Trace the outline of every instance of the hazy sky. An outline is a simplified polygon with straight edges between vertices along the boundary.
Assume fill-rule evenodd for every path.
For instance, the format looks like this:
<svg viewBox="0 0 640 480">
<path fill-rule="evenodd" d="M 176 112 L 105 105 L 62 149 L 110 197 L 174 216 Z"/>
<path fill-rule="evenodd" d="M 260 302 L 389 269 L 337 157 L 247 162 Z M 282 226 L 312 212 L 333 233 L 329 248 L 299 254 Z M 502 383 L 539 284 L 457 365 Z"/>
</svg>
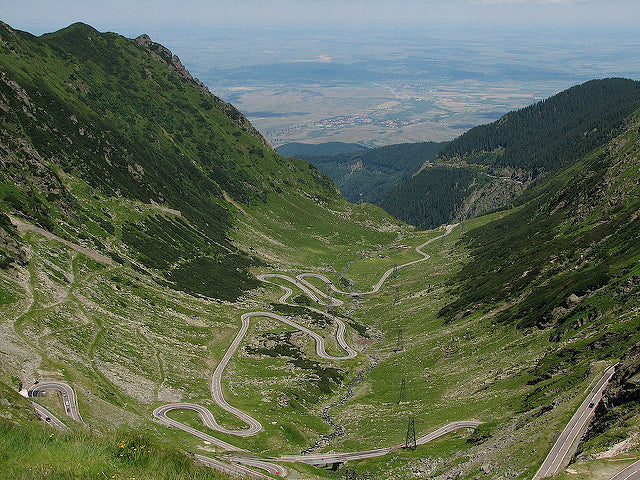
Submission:
<svg viewBox="0 0 640 480">
<path fill-rule="evenodd" d="M 557 27 L 569 30 L 597 26 L 606 34 L 637 28 L 640 23 L 640 0 L 311 0 L 42 0 L 0 0 L 0 19 L 13 26 L 37 34 L 58 29 L 76 21 L 88 23 L 103 31 L 110 30 L 129 35 L 156 30 L 159 25 L 177 24 L 190 25 L 265 27 L 342 27 L 419 26 L 457 27 L 471 24 L 481 28 L 520 27 Z"/>
</svg>

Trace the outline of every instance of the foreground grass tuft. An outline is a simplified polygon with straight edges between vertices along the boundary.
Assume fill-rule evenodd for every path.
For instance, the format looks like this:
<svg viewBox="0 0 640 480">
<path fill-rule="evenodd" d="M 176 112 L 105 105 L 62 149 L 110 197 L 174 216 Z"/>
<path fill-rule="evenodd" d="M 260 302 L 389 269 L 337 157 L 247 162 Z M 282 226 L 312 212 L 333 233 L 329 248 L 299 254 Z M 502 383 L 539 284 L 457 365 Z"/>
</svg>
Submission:
<svg viewBox="0 0 640 480">
<path fill-rule="evenodd" d="M 229 477 L 208 468 L 197 466 L 190 458 L 180 451 L 139 435 L 126 432 L 119 432 L 108 436 L 79 432 L 52 432 L 50 428 L 38 425 L 18 425 L 5 421 L 0 421 L 0 470 L 2 478 L 23 479 L 82 479 L 93 478 L 150 480 L 175 479 L 200 479 L 221 480 Z"/>
</svg>

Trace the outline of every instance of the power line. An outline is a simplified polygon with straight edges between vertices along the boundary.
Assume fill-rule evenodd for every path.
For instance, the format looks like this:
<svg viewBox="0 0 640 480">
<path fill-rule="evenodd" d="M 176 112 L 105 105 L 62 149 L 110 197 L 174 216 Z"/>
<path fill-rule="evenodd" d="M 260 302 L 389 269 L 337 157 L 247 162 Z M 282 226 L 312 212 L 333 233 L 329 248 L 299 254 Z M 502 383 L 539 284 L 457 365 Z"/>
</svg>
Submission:
<svg viewBox="0 0 640 480">
<path fill-rule="evenodd" d="M 397 352 L 403 351 L 404 349 L 403 336 L 403 331 L 401 327 L 397 332 L 397 343 L 396 347 L 394 351 Z"/>
</svg>

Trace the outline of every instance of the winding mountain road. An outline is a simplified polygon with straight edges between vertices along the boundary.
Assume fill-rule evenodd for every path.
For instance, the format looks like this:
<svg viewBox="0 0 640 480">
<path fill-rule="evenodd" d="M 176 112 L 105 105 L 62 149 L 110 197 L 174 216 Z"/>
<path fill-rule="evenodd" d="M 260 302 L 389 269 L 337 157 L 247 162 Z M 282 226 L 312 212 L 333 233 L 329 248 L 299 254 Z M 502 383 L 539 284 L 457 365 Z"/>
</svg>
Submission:
<svg viewBox="0 0 640 480">
<path fill-rule="evenodd" d="M 287 470 L 271 461 L 290 462 L 302 462 L 314 465 L 332 463 L 338 463 L 384 455 L 401 447 L 401 445 L 369 451 L 312 455 L 293 455 L 270 459 L 262 459 L 249 454 L 242 449 L 169 417 L 167 413 L 173 410 L 191 410 L 197 412 L 206 427 L 225 434 L 243 437 L 256 435 L 263 430 L 262 424 L 245 412 L 229 404 L 224 396 L 222 385 L 222 374 L 243 340 L 254 317 L 266 317 L 282 322 L 306 334 L 314 340 L 316 353 L 319 358 L 332 361 L 355 358 L 358 354 L 345 340 L 346 327 L 343 321 L 331 314 L 314 308 L 309 308 L 336 323 L 335 339 L 345 354 L 339 356 L 327 354 L 325 337 L 296 322 L 271 312 L 258 311 L 246 313 L 241 316 L 241 326 L 230 346 L 212 374 L 211 385 L 211 396 L 216 405 L 248 424 L 246 429 L 229 429 L 218 423 L 209 409 L 197 404 L 182 402 L 163 405 L 153 410 L 153 418 L 171 427 L 180 429 L 230 453 L 222 460 L 199 455 L 193 455 L 200 462 L 233 475 L 249 476 L 253 478 L 270 478 L 248 467 L 258 468 L 272 475 L 283 476 L 287 474 Z M 375 285 L 368 292 L 345 292 L 338 288 L 324 275 L 313 273 L 298 274 L 295 278 L 282 274 L 267 274 L 257 277 L 261 281 L 275 285 L 285 290 L 279 302 L 290 305 L 287 301 L 294 290 L 271 280 L 278 279 L 288 282 L 301 290 L 320 306 L 341 306 L 344 302 L 325 293 L 309 282 L 306 278 L 317 278 L 329 286 L 332 292 L 351 297 L 376 293 L 395 270 L 426 261 L 430 256 L 421 250 L 430 243 L 450 233 L 456 225 L 448 225 L 442 236 L 431 239 L 414 249 L 423 257 L 386 271 Z M 82 423 L 73 389 L 65 383 L 51 381 L 34 385 L 27 393 L 34 397 L 45 390 L 58 390 L 62 395 L 67 414 L 75 420 Z M 457 429 L 477 427 L 481 422 L 466 421 L 451 423 L 417 440 L 416 444 L 424 444 Z"/>
<path fill-rule="evenodd" d="M 230 360 L 239 347 L 247 332 L 253 317 L 264 317 L 274 319 L 290 326 L 308 335 L 314 340 L 318 357 L 331 361 L 355 358 L 358 352 L 348 345 L 345 338 L 346 326 L 338 317 L 314 308 L 310 309 L 329 318 L 336 324 L 335 339 L 346 354 L 341 356 L 328 355 L 324 337 L 296 322 L 275 313 L 262 311 L 245 313 L 241 317 L 241 326 L 232 343 L 212 374 L 211 385 L 212 400 L 221 408 L 237 417 L 247 424 L 248 428 L 240 429 L 228 429 L 218 423 L 213 415 L 206 407 L 189 403 L 175 403 L 165 405 L 154 410 L 154 418 L 170 426 L 181 429 L 200 438 L 204 439 L 225 450 L 238 453 L 241 449 L 168 417 L 167 413 L 173 410 L 186 409 L 197 411 L 205 426 L 222 433 L 243 437 L 255 435 L 264 429 L 262 424 L 246 413 L 228 403 L 224 396 L 222 385 L 222 375 Z M 376 293 L 395 270 L 422 262 L 431 257 L 421 250 L 432 242 L 450 233 L 456 225 L 448 225 L 441 236 L 430 239 L 414 249 L 423 257 L 386 271 L 375 285 L 368 292 L 345 292 L 338 288 L 324 275 L 313 273 L 304 273 L 293 277 L 282 274 L 265 274 L 258 277 L 261 281 L 275 285 L 285 290 L 279 302 L 290 305 L 287 301 L 293 293 L 292 289 L 271 280 L 277 279 L 283 280 L 297 287 L 318 304 L 326 306 L 341 306 L 344 302 L 325 293 L 309 282 L 306 278 L 317 278 L 329 286 L 331 291 L 344 296 L 358 296 Z M 366 458 L 387 454 L 399 446 L 383 449 L 359 452 L 312 456 L 292 456 L 275 459 L 277 461 L 296 461 L 330 463 L 346 461 L 350 459 Z M 479 422 L 455 422 L 419 439 L 424 443 L 459 428 L 475 428 Z M 283 468 L 256 457 L 238 455 L 231 457 L 233 464 L 251 461 L 251 465 L 269 472 L 270 468 L 280 469 Z M 281 475 L 284 471 L 283 469 L 274 474 Z M 327 462 L 328 457 L 332 462 Z"/>
<path fill-rule="evenodd" d="M 167 414 L 170 410 L 187 409 L 196 411 L 200 416 L 207 427 L 222 433 L 243 437 L 253 436 L 263 430 L 262 424 L 245 412 L 229 404 L 225 398 L 222 386 L 222 375 L 230 360 L 239 347 L 247 332 L 253 317 L 266 317 L 279 321 L 307 334 L 315 341 L 316 353 L 320 358 L 333 361 L 355 358 L 358 353 L 345 341 L 346 326 L 340 319 L 328 313 L 312 308 L 312 310 L 329 318 L 337 325 L 335 336 L 337 343 L 347 354 L 342 356 L 329 355 L 326 350 L 324 337 L 292 320 L 271 312 L 251 312 L 241 315 L 241 326 L 232 343 L 212 374 L 211 385 L 212 399 L 219 407 L 232 414 L 247 424 L 249 428 L 239 429 L 228 429 L 218 423 L 212 413 L 205 407 L 193 404 L 181 403 L 168 404 L 154 410 L 154 418 L 195 435 L 194 428 L 169 418 Z M 279 302 L 292 305 L 286 302 L 293 293 L 292 289 L 271 281 L 273 279 L 285 280 L 300 289 L 317 303 L 326 306 L 341 306 L 344 302 L 332 297 L 307 281 L 306 278 L 318 278 L 330 286 L 333 292 L 348 296 L 372 294 L 378 292 L 386 279 L 395 272 L 395 268 L 391 268 L 384 273 L 379 281 L 367 292 L 354 293 L 344 292 L 336 287 L 329 279 L 322 275 L 313 273 L 304 273 L 293 277 L 282 274 L 266 274 L 258 276 L 258 280 L 275 285 L 285 290 Z M 402 268 L 427 260 L 430 256 L 423 252 L 423 248 L 440 237 L 434 237 L 414 249 L 423 257 L 397 267 Z M 207 440 L 227 450 L 240 450 L 237 448 L 229 448 L 230 444 L 220 441 L 213 442 L 208 437 Z M 452 231 L 455 225 L 448 225 L 445 230 L 444 237 Z M 210 436 L 201 432 L 196 435 L 202 438 Z"/>
<path fill-rule="evenodd" d="M 391 268 L 384 273 L 376 284 L 369 291 L 363 292 L 346 292 L 338 288 L 324 275 L 315 273 L 304 273 L 296 276 L 297 281 L 296 284 L 302 284 L 311 289 L 317 294 L 325 298 L 331 298 L 305 280 L 306 277 L 320 279 L 326 284 L 330 286 L 331 290 L 336 293 L 347 296 L 357 296 L 374 294 L 378 292 L 384 283 L 395 271 L 407 267 L 424 261 L 430 258 L 429 254 L 423 252 L 422 249 L 431 243 L 449 234 L 458 224 L 454 224 L 445 226 L 445 234 L 431 239 L 415 248 L 416 252 L 423 256 L 422 258 Z M 344 303 L 338 300 L 340 305 Z"/>
<path fill-rule="evenodd" d="M 267 479 L 272 480 L 272 477 L 257 472 L 238 462 L 230 463 L 198 454 L 194 454 L 194 458 L 203 465 L 210 467 L 223 472 L 231 476 L 237 477 L 259 479 Z M 249 464 L 262 469 L 273 475 L 280 475 L 280 470 L 275 470 L 265 465 L 266 462 L 257 462 L 254 464 Z"/>
<path fill-rule="evenodd" d="M 28 391 L 28 397 L 37 397 L 42 393 L 48 391 L 58 391 L 62 396 L 66 414 L 74 420 L 82 424 L 84 424 L 79 412 L 76 395 L 72 387 L 65 383 L 56 381 L 48 381 L 34 384 Z M 42 407 L 43 410 L 47 410 Z"/>
<path fill-rule="evenodd" d="M 30 402 L 40 419 L 54 427 L 60 430 L 69 430 L 69 427 L 61 421 L 49 411 L 44 407 L 35 402 Z"/>
<path fill-rule="evenodd" d="M 395 446 L 358 452 L 340 453 L 332 453 L 309 455 L 293 455 L 281 456 L 272 460 L 287 462 L 301 462 L 313 465 L 322 465 L 336 463 L 343 463 L 352 460 L 358 460 L 386 455 L 391 452 L 400 449 L 404 445 L 397 445 Z M 459 429 L 475 429 L 483 422 L 471 421 L 459 421 L 457 422 L 452 422 L 430 433 L 416 439 L 416 445 L 422 445 L 430 442 L 440 437 Z"/>
<path fill-rule="evenodd" d="M 292 455 L 269 459 L 258 458 L 243 449 L 168 417 L 167 413 L 173 410 L 191 410 L 197 412 L 206 427 L 221 433 L 243 437 L 255 435 L 263 430 L 261 423 L 246 413 L 228 403 L 224 397 L 222 386 L 222 375 L 230 360 L 239 347 L 247 332 L 253 317 L 267 317 L 284 323 L 308 335 L 315 341 L 317 357 L 328 360 L 344 360 L 356 357 L 358 352 L 349 346 L 345 340 L 346 326 L 338 317 L 314 308 L 310 309 L 329 318 L 336 323 L 335 339 L 346 355 L 336 356 L 327 354 L 324 337 L 290 319 L 270 312 L 251 312 L 241 315 L 241 328 L 213 373 L 211 381 L 211 393 L 213 401 L 220 407 L 245 422 L 249 428 L 239 429 L 229 429 L 219 424 L 210 410 L 203 406 L 184 402 L 164 405 L 153 410 L 153 417 L 171 427 L 179 428 L 228 452 L 221 460 L 194 454 L 194 458 L 203 464 L 223 471 L 231 475 L 262 479 L 273 478 L 256 471 L 249 467 L 261 469 L 270 475 L 287 476 L 287 470 L 274 462 L 301 462 L 313 465 L 323 465 L 383 456 L 402 447 L 402 445 L 356 452 Z M 561 434 L 533 479 L 538 480 L 556 474 L 567 460 L 592 417 L 605 389 L 615 372 L 615 366 L 611 366 L 583 402 Z M 395 270 L 426 261 L 430 256 L 421 250 L 432 242 L 449 234 L 456 225 L 449 225 L 442 236 L 433 238 L 414 249 L 423 257 L 386 271 L 375 285 L 367 292 L 346 292 L 336 287 L 326 276 L 315 273 L 301 273 L 294 278 L 284 274 L 267 274 L 257 277 L 261 281 L 275 285 L 285 290 L 279 302 L 286 304 L 294 290 L 270 280 L 279 279 L 288 282 L 301 290 L 318 304 L 326 306 L 341 306 L 344 302 L 325 293 L 309 282 L 306 278 L 315 278 L 325 283 L 333 293 L 352 297 L 377 293 Z M 61 394 L 67 415 L 77 422 L 84 424 L 79 412 L 76 395 L 72 387 L 65 383 L 57 381 L 43 381 L 32 386 L 27 392 L 29 397 L 37 397 L 45 391 L 57 391 Z M 482 423 L 477 421 L 460 421 L 450 423 L 418 438 L 415 444 L 422 445 L 458 429 L 475 429 Z M 32 402 L 33 407 L 41 418 L 54 427 L 61 429 L 69 429 L 66 425 L 39 404 Z M 613 476 L 610 480 L 640 480 L 640 460 Z"/>
</svg>

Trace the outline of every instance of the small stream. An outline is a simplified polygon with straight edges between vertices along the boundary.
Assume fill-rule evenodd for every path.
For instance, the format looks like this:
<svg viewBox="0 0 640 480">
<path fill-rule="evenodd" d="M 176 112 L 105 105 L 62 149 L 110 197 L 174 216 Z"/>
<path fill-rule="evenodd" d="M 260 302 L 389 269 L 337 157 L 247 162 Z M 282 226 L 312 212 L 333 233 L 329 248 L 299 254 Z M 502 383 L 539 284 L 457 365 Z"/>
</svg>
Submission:
<svg viewBox="0 0 640 480">
<path fill-rule="evenodd" d="M 345 394 L 340 397 L 337 401 L 325 407 L 322 412 L 321 418 L 329 424 L 334 430 L 333 432 L 320 438 L 310 447 L 301 451 L 301 454 L 307 454 L 312 453 L 322 448 L 330 443 L 338 437 L 344 436 L 345 432 L 344 427 L 336 423 L 333 419 L 330 414 L 331 409 L 343 405 L 353 397 L 355 388 L 360 385 L 366 380 L 369 373 L 380 363 L 378 358 L 367 355 L 370 361 L 370 365 L 358 373 L 347 386 Z M 360 258 L 348 262 L 343 269 L 337 272 L 338 277 L 343 278 L 343 274 L 354 264 L 362 260 L 368 256 L 367 252 L 362 252 Z M 388 244 L 380 247 L 375 253 L 378 253 L 398 242 L 402 240 L 404 235 L 401 231 L 395 240 Z M 356 307 L 352 307 L 348 314 L 352 314 Z"/>
<path fill-rule="evenodd" d="M 316 441 L 314 445 L 302 451 L 301 454 L 308 454 L 316 451 L 324 447 L 337 438 L 345 435 L 345 430 L 343 426 L 337 424 L 330 415 L 330 410 L 336 407 L 343 405 L 353 397 L 355 388 L 364 382 L 369 374 L 379 363 L 379 359 L 368 355 L 371 363 L 367 368 L 359 372 L 351 381 L 347 386 L 347 391 L 340 399 L 323 409 L 321 417 L 335 430 L 329 434 L 322 437 Z"/>
</svg>

